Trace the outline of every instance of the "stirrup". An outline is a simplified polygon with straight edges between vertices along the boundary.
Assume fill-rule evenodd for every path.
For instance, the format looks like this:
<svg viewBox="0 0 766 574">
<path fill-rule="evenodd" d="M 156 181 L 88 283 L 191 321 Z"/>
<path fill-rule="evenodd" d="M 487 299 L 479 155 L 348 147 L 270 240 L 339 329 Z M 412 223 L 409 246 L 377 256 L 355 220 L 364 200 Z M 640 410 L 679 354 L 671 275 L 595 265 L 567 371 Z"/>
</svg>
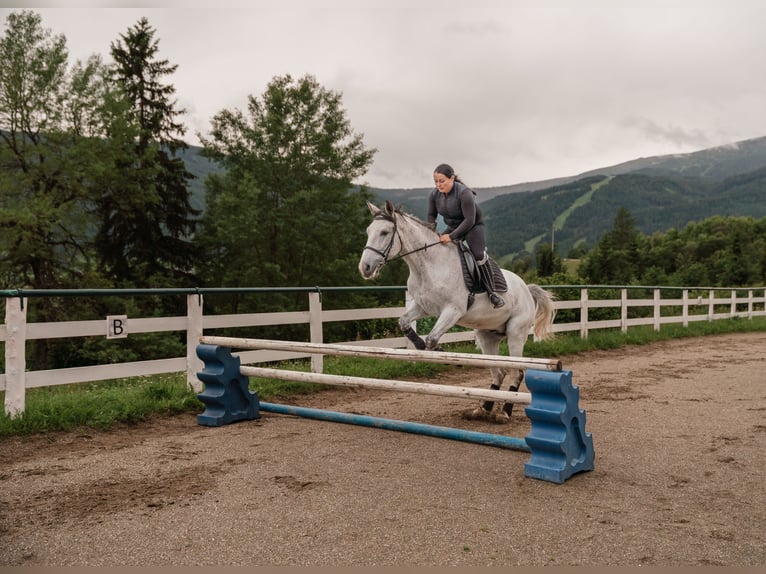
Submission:
<svg viewBox="0 0 766 574">
<path fill-rule="evenodd" d="M 490 292 L 489 294 L 489 298 L 493 308 L 499 308 L 503 306 L 504 306 L 505 302 L 502 298 L 495 293 L 494 292 Z"/>
</svg>

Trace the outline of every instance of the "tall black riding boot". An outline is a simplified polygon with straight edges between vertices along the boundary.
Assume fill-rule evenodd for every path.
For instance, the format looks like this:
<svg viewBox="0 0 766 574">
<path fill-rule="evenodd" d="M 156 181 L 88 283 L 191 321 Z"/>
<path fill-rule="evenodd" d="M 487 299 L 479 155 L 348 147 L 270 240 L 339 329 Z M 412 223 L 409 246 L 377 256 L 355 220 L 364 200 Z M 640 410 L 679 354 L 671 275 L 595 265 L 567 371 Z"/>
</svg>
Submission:
<svg viewBox="0 0 766 574">
<path fill-rule="evenodd" d="M 488 263 L 489 259 L 485 256 L 483 263 L 478 264 L 479 273 L 483 282 L 490 301 L 494 308 L 502 307 L 505 303 L 503 299 L 495 293 L 495 288 L 494 279 L 492 276 L 492 272 Z"/>
</svg>

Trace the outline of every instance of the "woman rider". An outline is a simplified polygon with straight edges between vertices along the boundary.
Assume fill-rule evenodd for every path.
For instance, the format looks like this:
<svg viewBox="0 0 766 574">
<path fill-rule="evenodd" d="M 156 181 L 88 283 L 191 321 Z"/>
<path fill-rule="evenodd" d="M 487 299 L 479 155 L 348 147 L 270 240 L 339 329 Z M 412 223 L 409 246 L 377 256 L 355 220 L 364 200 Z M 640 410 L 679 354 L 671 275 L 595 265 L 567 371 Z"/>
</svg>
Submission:
<svg viewBox="0 0 766 574">
<path fill-rule="evenodd" d="M 475 199 L 475 192 L 463 183 L 449 164 L 441 164 L 435 168 L 433 176 L 436 187 L 429 195 L 428 206 L 428 223 L 436 224 L 437 215 L 441 215 L 448 228 L 440 236 L 440 242 L 444 244 L 454 241 L 465 240 L 477 262 L 481 278 L 493 307 L 498 308 L 504 305 L 504 300 L 495 293 L 495 288 L 486 250 L 486 239 L 482 213 Z"/>
</svg>

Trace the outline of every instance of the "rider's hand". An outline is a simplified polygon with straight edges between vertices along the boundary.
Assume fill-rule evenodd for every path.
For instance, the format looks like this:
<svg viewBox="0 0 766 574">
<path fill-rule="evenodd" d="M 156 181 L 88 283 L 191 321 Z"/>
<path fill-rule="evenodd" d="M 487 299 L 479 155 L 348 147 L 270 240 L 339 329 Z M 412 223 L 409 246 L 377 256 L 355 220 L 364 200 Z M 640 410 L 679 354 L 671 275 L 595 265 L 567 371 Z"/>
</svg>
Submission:
<svg viewBox="0 0 766 574">
<path fill-rule="evenodd" d="M 449 234 L 442 234 L 439 239 L 442 244 L 444 244 L 452 242 L 452 239 Z"/>
</svg>

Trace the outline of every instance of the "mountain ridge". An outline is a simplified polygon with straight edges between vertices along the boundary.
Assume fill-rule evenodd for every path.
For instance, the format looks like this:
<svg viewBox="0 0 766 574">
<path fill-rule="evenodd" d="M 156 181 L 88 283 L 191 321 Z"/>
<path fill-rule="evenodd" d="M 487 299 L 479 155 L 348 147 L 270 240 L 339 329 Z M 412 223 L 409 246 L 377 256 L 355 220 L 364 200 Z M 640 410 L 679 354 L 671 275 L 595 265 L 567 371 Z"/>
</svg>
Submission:
<svg viewBox="0 0 766 574">
<path fill-rule="evenodd" d="M 688 223 L 716 215 L 766 217 L 766 136 L 739 141 L 683 154 L 672 154 L 644 157 L 584 172 L 576 175 L 488 188 L 474 188 L 485 215 L 490 252 L 495 258 L 504 259 L 532 253 L 540 241 L 555 242 L 556 250 L 564 256 L 577 244 L 592 247 L 601 235 L 610 229 L 618 208 L 625 207 L 634 216 L 638 229 L 646 234 L 682 227 Z M 426 217 L 427 197 L 432 188 L 368 188 L 378 202 L 389 200 L 422 219 Z M 201 148 L 190 148 L 185 155 L 188 169 L 197 176 L 191 187 L 193 206 L 204 210 L 204 178 L 208 173 L 221 171 L 217 165 L 201 156 Z"/>
</svg>

